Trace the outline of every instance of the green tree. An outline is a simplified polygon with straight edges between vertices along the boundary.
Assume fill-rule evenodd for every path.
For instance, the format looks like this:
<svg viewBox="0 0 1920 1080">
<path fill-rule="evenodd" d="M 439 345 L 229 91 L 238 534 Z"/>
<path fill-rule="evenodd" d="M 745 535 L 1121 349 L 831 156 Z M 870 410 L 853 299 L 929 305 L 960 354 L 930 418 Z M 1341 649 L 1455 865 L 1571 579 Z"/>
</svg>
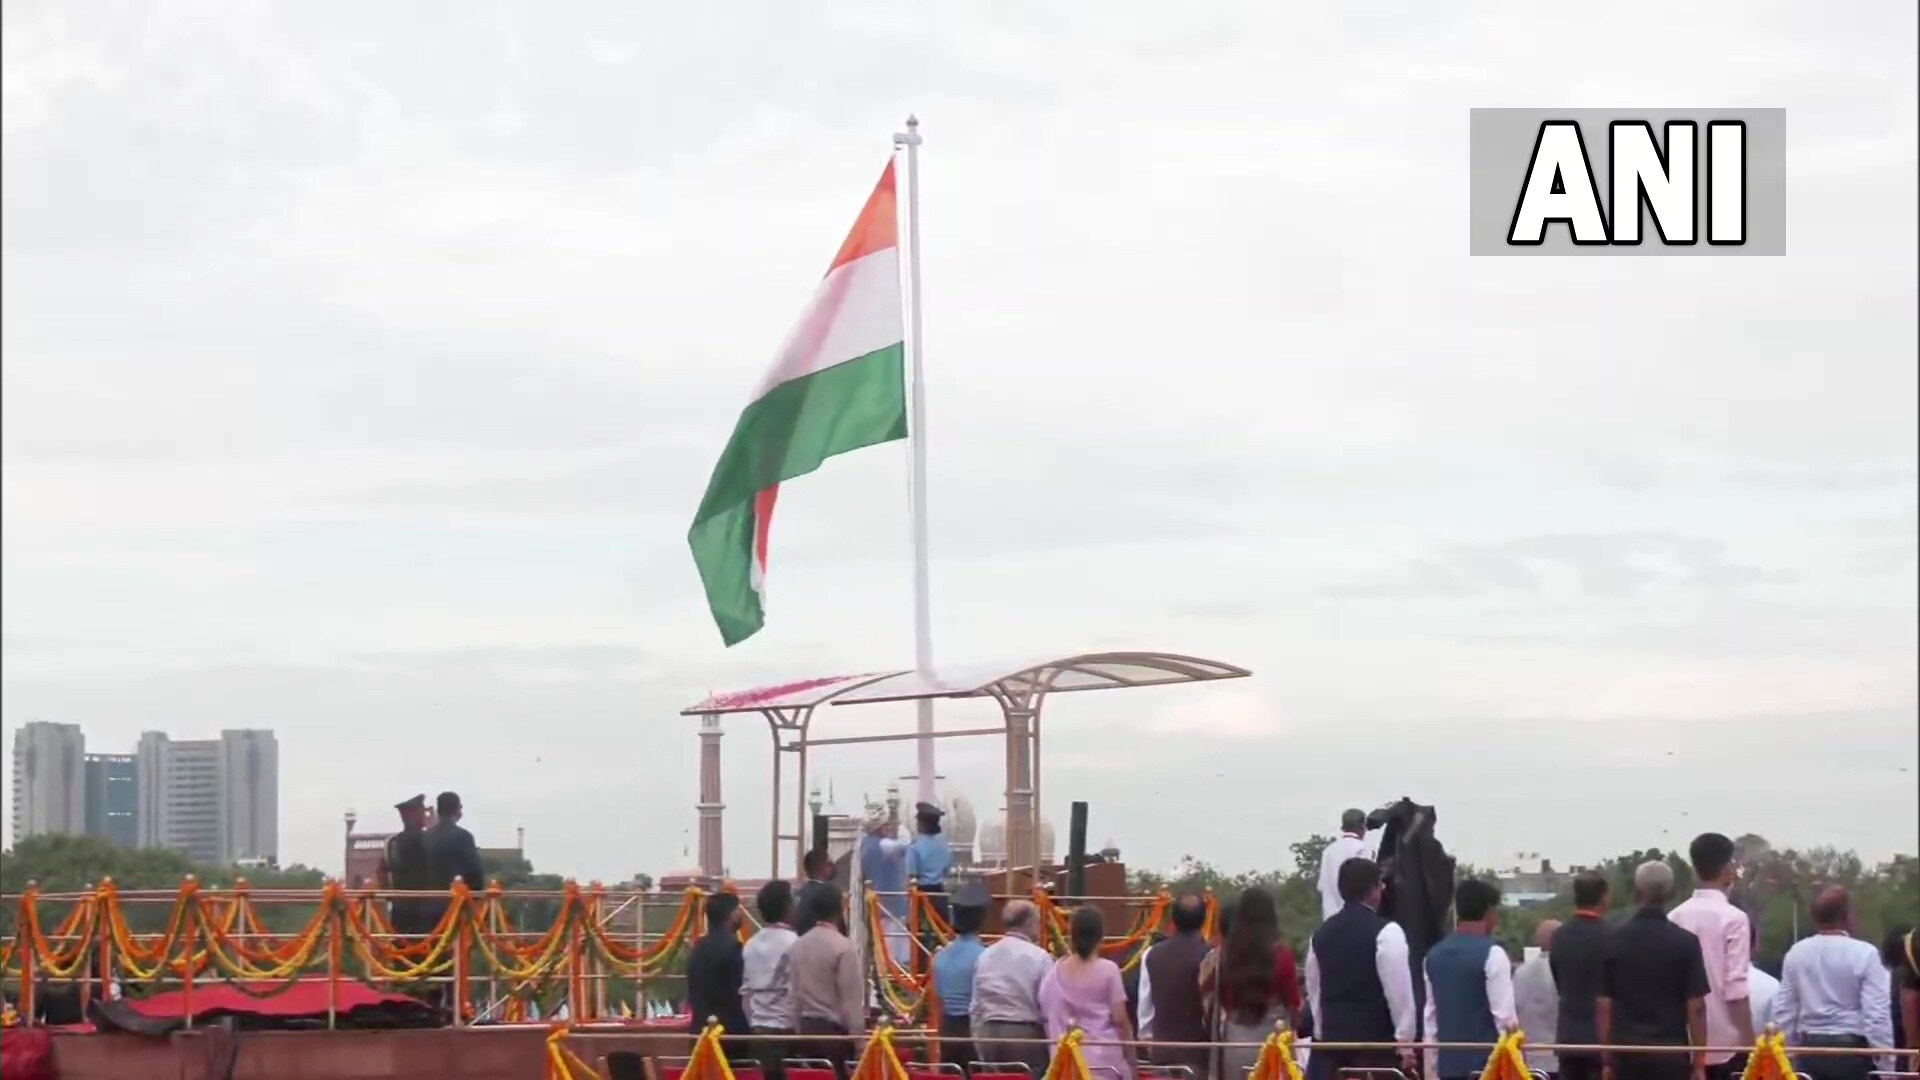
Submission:
<svg viewBox="0 0 1920 1080">
<path fill-rule="evenodd" d="M 508 892 L 534 892 L 549 894 L 518 899 L 508 897 L 505 907 L 510 926 L 517 932 L 538 932 L 546 930 L 559 917 L 563 902 L 561 895 L 566 879 L 559 875 L 538 873 L 524 855 L 516 852 L 490 852 L 482 853 L 482 865 L 489 882 L 497 881 Z"/>
<path fill-rule="evenodd" d="M 1294 862 L 1294 870 L 1296 875 L 1316 880 L 1321 859 L 1327 847 L 1331 845 L 1334 838 L 1318 833 L 1314 833 L 1304 840 L 1296 841 L 1288 846 Z"/>
<path fill-rule="evenodd" d="M 122 894 L 142 893 L 173 894 L 190 874 L 205 888 L 228 888 L 244 877 L 253 890 L 320 890 L 326 876 L 320 871 L 297 865 L 282 869 L 197 866 L 180 853 L 163 849 L 121 849 L 98 837 L 46 834 L 27 838 L 0 855 L 0 892 L 17 895 L 32 881 L 46 894 L 76 893 L 111 879 Z M 315 904 L 263 901 L 255 904 L 264 929 L 286 933 L 304 926 L 311 920 Z M 123 909 L 130 926 L 138 933 L 162 930 L 172 908 L 169 901 L 143 898 L 128 898 Z M 68 907 L 53 901 L 42 908 L 48 922 L 61 917 Z M 0 923 L 10 932 L 15 911 L 10 906 L 0 913 Z"/>
</svg>

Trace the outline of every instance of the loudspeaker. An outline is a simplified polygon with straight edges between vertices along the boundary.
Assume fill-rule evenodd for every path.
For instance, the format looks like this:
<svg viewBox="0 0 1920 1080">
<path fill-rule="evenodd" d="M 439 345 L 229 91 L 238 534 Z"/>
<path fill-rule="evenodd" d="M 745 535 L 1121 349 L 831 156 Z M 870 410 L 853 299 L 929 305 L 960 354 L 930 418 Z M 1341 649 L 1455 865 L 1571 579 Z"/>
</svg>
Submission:
<svg viewBox="0 0 1920 1080">
<path fill-rule="evenodd" d="M 1071 803 L 1068 853 L 1067 858 L 1067 884 L 1066 891 L 1069 897 L 1078 898 L 1085 896 L 1085 867 L 1087 863 L 1087 833 L 1088 803 L 1081 801 Z"/>
</svg>

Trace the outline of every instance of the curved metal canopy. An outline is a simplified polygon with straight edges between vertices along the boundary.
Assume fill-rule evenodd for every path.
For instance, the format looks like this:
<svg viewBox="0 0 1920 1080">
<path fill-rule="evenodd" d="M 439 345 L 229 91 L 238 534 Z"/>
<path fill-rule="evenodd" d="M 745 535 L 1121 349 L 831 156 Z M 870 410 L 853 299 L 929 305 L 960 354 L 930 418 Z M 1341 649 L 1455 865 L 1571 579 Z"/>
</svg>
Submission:
<svg viewBox="0 0 1920 1080">
<path fill-rule="evenodd" d="M 681 715 L 705 715 L 792 709 L 810 709 L 848 691 L 897 676 L 905 672 L 895 671 L 876 673 L 818 677 L 758 688 L 717 694 L 682 710 Z"/>
<path fill-rule="evenodd" d="M 1021 664 L 974 665 L 921 674 L 912 670 L 815 678 L 715 696 L 681 711 L 683 716 L 789 709 L 808 709 L 827 703 L 838 705 L 986 696 L 995 692 L 1023 694 L 1037 691 L 1047 693 L 1202 682 L 1247 677 L 1251 671 L 1222 661 L 1165 652 L 1125 651 L 1085 653 Z"/>
<path fill-rule="evenodd" d="M 841 705 L 902 701 L 946 697 L 958 698 L 987 696 L 996 692 L 1019 694 L 1035 692 L 1049 693 L 1190 683 L 1247 677 L 1250 671 L 1221 661 L 1162 652 L 1102 652 L 1081 654 L 1023 664 L 981 665 L 931 673 L 905 672 L 833 696 L 832 704 Z"/>
</svg>

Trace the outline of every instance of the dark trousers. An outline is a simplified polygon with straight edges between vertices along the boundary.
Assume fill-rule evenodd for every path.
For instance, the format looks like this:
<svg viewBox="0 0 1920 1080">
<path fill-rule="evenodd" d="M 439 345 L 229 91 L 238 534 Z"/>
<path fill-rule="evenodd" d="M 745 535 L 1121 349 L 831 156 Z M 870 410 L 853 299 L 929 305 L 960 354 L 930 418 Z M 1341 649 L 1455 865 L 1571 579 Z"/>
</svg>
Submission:
<svg viewBox="0 0 1920 1080">
<path fill-rule="evenodd" d="M 437 913 L 430 908 L 433 902 L 414 899 L 390 901 L 389 918 L 396 933 L 408 937 L 420 937 L 430 933 L 437 927 Z"/>
<path fill-rule="evenodd" d="M 1559 1080 L 1601 1080 L 1602 1072 L 1601 1062 L 1598 1056 L 1558 1054 L 1559 1070 L 1558 1074 Z"/>
<path fill-rule="evenodd" d="M 1795 1059 L 1797 1068 L 1814 1080 L 1863 1080 L 1877 1067 L 1872 1056 L 1860 1055 L 1798 1055 Z M 1809 1047 L 1841 1047 L 1866 1048 L 1869 1044 L 1864 1037 L 1855 1035 L 1808 1035 L 1801 1037 L 1800 1044 Z"/>
<path fill-rule="evenodd" d="M 1207 1080 L 1210 1053 L 1206 1048 L 1164 1046 L 1150 1043 L 1147 1048 L 1147 1057 L 1153 1065 L 1183 1067 L 1192 1070 L 1192 1080 Z M 1200 1033 L 1193 1041 L 1203 1041 L 1206 1034 Z"/>
<path fill-rule="evenodd" d="M 1691 1053 L 1687 1051 L 1670 1053 L 1651 1053 L 1637 1052 L 1615 1053 L 1614 1058 L 1614 1080 L 1688 1080 L 1691 1076 Z"/>
<path fill-rule="evenodd" d="M 920 890 L 941 920 L 950 924 L 951 918 L 950 900 L 943 884 L 921 885 Z M 929 958 L 941 948 L 942 942 L 930 924 L 920 934 L 920 944 L 925 954 Z"/>
<path fill-rule="evenodd" d="M 1400 1067 L 1399 1055 L 1392 1051 L 1322 1050 L 1314 1047 L 1309 1058 L 1310 1067 L 1316 1067 L 1326 1070 L 1321 1074 L 1329 1080 L 1345 1080 L 1346 1070 L 1355 1069 L 1395 1069 Z M 1223 1080 L 1242 1080 L 1238 1076 Z"/>
<path fill-rule="evenodd" d="M 942 921 L 951 923 L 951 913 L 950 900 L 946 893 L 945 884 L 919 885 L 919 891 L 924 894 L 936 913 Z"/>
<path fill-rule="evenodd" d="M 794 1056 L 825 1059 L 833 1063 L 839 1080 L 846 1080 L 852 1064 L 857 1060 L 852 1039 L 843 1038 L 848 1035 L 847 1027 L 837 1022 L 802 1016 L 798 1023 L 799 1035 L 840 1035 L 842 1040 L 810 1040 L 796 1043 Z"/>
<path fill-rule="evenodd" d="M 940 1058 L 941 1062 L 957 1064 L 965 1068 L 978 1059 L 971 1040 L 971 1026 L 969 1015 L 948 1015 L 942 1014 L 938 1027 Z"/>
<path fill-rule="evenodd" d="M 793 1029 L 754 1026 L 751 1033 L 759 1037 L 752 1044 L 753 1053 L 760 1066 L 765 1080 L 784 1080 L 783 1062 L 788 1055 L 789 1040 L 781 1037 L 794 1035 Z"/>
</svg>

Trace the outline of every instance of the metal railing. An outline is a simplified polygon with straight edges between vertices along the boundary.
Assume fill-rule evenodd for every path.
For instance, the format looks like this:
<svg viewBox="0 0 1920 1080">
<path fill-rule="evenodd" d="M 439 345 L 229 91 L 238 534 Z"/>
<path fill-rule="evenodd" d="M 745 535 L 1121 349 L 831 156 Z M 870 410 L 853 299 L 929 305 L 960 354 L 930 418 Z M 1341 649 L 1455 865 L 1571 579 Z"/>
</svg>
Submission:
<svg viewBox="0 0 1920 1080">
<path fill-rule="evenodd" d="M 452 1002 L 455 1023 L 511 1021 L 563 1014 L 573 1022 L 622 1015 L 639 1018 L 684 996 L 680 959 L 704 930 L 705 891 L 694 887 L 676 895 L 568 883 L 562 888 L 427 892 L 371 889 L 348 891 L 331 881 L 320 890 L 205 888 L 189 877 L 178 890 L 119 889 L 110 881 L 75 892 L 43 892 L 30 883 L 25 893 L 0 896 L 0 916 L 13 915 L 12 931 L 0 944 L 0 982 L 18 989 L 24 1021 L 34 1022 L 34 997 L 46 987 L 77 990 L 80 1006 L 121 993 L 181 992 L 188 1016 L 194 988 L 216 980 L 279 993 L 305 980 L 327 982 L 331 1025 L 341 983 L 423 990 Z M 866 893 L 876 941 L 871 960 L 876 987 L 890 989 L 889 1011 L 904 1016 L 919 1010 L 932 951 L 954 934 L 927 895 L 909 893 Z M 1104 950 L 1126 963 L 1163 917 L 1166 895 L 1076 898 L 1136 912 L 1132 927 L 1110 936 Z M 1041 942 L 1062 952 L 1064 919 L 1059 899 L 1037 892 L 994 898 L 1032 900 L 1043 913 Z M 428 905 L 445 910 L 431 930 L 406 934 L 393 925 L 394 905 Z M 883 943 L 906 939 L 913 951 L 904 965 L 894 965 Z M 905 902 L 910 921 L 902 922 L 883 900 Z M 758 929 L 749 913 L 741 936 Z"/>
</svg>

